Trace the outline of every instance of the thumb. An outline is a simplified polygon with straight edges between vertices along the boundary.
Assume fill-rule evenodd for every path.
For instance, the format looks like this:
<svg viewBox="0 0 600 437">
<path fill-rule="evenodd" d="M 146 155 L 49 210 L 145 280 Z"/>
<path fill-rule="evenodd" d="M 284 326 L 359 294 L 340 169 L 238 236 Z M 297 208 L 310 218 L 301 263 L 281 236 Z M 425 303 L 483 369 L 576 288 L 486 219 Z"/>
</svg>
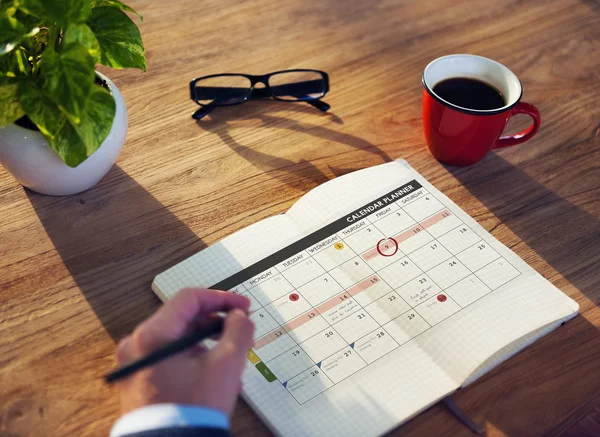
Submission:
<svg viewBox="0 0 600 437">
<path fill-rule="evenodd" d="M 236 309 L 228 313 L 225 320 L 223 333 L 219 343 L 216 347 L 220 354 L 230 357 L 233 355 L 236 358 L 245 359 L 248 349 L 252 348 L 254 329 L 254 324 L 243 311 Z"/>
</svg>

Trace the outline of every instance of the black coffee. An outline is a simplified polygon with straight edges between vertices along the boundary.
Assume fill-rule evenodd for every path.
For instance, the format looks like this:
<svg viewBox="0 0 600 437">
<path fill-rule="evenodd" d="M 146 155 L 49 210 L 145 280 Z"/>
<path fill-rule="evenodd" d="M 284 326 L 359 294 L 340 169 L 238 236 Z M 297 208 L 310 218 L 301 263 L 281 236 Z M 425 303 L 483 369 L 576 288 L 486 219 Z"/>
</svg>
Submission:
<svg viewBox="0 0 600 437">
<path fill-rule="evenodd" d="M 488 110 L 497 109 L 505 106 L 506 104 L 504 97 L 500 91 L 485 82 L 470 78 L 452 78 L 441 81 L 433 87 L 433 92 L 446 101 L 458 106 L 469 109 L 480 110 Z"/>
</svg>

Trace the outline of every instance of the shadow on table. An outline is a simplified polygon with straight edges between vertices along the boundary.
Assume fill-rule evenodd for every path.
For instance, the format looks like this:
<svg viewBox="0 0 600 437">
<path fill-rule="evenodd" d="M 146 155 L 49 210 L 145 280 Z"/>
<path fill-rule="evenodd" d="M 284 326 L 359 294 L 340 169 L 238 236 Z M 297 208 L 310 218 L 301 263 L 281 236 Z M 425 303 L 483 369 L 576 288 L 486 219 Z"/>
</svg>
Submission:
<svg viewBox="0 0 600 437">
<path fill-rule="evenodd" d="M 231 131 L 239 129 L 242 133 L 245 127 L 248 130 L 271 128 L 298 132 L 366 151 L 380 157 L 383 162 L 389 162 L 393 160 L 385 152 L 369 142 L 359 137 L 337 131 L 326 127 L 298 121 L 285 116 L 286 113 L 311 113 L 316 117 L 322 117 L 330 119 L 334 123 L 343 125 L 343 121 L 333 113 L 321 113 L 308 105 L 300 104 L 292 104 L 269 100 L 250 101 L 242 105 L 227 107 L 217 108 L 204 119 L 197 121 L 198 126 L 219 136 L 223 142 L 242 157 L 262 171 L 278 179 L 292 188 L 306 190 L 323 183 L 329 179 L 325 174 L 309 161 L 302 159 L 298 162 L 264 153 L 242 144 L 232 136 Z M 335 175 L 339 176 L 345 172 L 341 169 L 332 169 Z M 285 148 L 286 144 L 282 140 L 281 149 Z M 241 139 L 243 135 L 235 136 Z"/>
<path fill-rule="evenodd" d="M 150 287 L 154 277 L 177 262 L 205 248 L 204 242 L 154 197 L 119 167 L 115 165 L 99 184 L 83 193 L 64 197 L 48 197 L 26 190 L 31 203 L 53 244 L 86 300 L 106 330 L 115 342 L 132 331 L 135 326 L 156 310 L 160 303 Z"/>
</svg>

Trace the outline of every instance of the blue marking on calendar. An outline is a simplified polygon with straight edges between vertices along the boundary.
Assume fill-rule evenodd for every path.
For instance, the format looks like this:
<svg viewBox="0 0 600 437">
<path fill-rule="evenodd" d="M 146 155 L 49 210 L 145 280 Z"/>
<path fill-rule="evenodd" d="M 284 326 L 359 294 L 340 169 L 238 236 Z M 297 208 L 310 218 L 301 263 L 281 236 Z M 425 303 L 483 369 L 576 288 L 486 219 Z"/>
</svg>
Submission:
<svg viewBox="0 0 600 437">
<path fill-rule="evenodd" d="M 322 362 L 320 362 L 316 364 L 318 368 L 322 368 L 321 367 Z"/>
<path fill-rule="evenodd" d="M 285 387 L 283 388 L 287 388 L 288 381 L 284 382 L 281 384 Z"/>
<path fill-rule="evenodd" d="M 353 349 L 354 349 L 354 347 L 355 343 L 351 343 L 349 346 Z"/>
</svg>

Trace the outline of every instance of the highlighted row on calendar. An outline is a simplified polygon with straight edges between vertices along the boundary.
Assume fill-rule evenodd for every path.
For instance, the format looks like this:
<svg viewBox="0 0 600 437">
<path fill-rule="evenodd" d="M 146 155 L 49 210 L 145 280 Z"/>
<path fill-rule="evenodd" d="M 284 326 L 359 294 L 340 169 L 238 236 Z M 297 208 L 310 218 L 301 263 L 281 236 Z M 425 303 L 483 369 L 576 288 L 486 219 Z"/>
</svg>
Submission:
<svg viewBox="0 0 600 437">
<path fill-rule="evenodd" d="M 403 247 L 402 243 L 419 235 L 423 231 L 437 224 L 446 218 L 452 216 L 451 212 L 446 209 L 444 209 L 421 222 L 392 237 L 391 237 L 396 244 L 400 253 L 406 253 L 411 251 Z M 362 254 L 362 258 L 366 261 L 369 261 L 379 256 L 385 256 L 388 254 L 382 254 L 377 245 Z"/>
<path fill-rule="evenodd" d="M 293 299 L 289 297 L 284 297 L 273 303 L 277 311 L 268 312 L 263 309 L 252 314 L 251 318 L 261 325 L 256 332 L 255 350 L 261 349 L 278 340 L 286 340 L 290 333 L 295 341 L 302 341 L 315 334 L 313 329 L 302 329 L 309 323 L 320 328 L 340 322 L 361 308 L 361 306 L 369 303 L 391 289 L 381 281 L 377 275 L 372 275 L 347 290 L 337 294 L 313 308 L 297 293 L 293 293 Z M 277 319 L 271 317 L 271 312 Z M 293 319 L 287 323 L 283 321 Z"/>
</svg>

